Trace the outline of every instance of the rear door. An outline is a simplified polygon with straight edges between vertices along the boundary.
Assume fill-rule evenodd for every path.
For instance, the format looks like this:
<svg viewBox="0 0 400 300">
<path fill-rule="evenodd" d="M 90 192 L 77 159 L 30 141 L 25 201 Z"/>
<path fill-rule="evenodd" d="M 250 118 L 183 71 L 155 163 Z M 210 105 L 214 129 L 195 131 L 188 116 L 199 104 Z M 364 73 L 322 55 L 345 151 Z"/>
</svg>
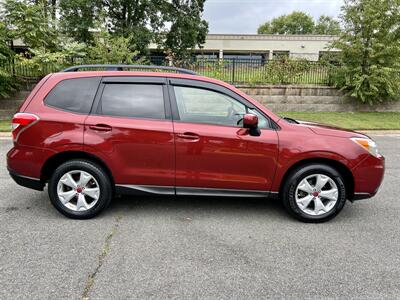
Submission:
<svg viewBox="0 0 400 300">
<path fill-rule="evenodd" d="M 117 187 L 139 191 L 169 194 L 174 194 L 174 173 L 175 163 L 173 131 L 166 79 L 157 77 L 104 77 L 102 81 L 91 114 L 86 118 L 84 140 L 85 150 L 102 158 L 111 169 Z"/>
<path fill-rule="evenodd" d="M 206 194 L 221 193 L 227 193 L 226 189 L 242 190 L 244 195 L 252 195 L 246 191 L 268 192 L 271 186 L 276 167 L 276 161 L 278 153 L 278 136 L 270 120 L 246 100 L 228 89 L 214 84 L 182 79 L 170 79 L 170 90 L 173 115 L 174 119 L 174 129 L 176 148 L 176 194 Z M 245 113 L 252 113 L 258 115 L 261 132 L 260 136 L 243 135 L 241 120 Z"/>
</svg>

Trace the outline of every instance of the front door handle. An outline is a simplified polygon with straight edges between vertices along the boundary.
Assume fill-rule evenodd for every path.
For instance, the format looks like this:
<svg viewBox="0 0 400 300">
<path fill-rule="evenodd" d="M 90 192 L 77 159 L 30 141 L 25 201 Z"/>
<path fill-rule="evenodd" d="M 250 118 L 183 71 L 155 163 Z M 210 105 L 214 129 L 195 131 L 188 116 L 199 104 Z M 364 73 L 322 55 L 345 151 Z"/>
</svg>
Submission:
<svg viewBox="0 0 400 300">
<path fill-rule="evenodd" d="M 177 137 L 188 140 L 195 141 L 199 140 L 200 138 L 201 137 L 197 134 L 190 132 L 183 132 L 185 133 L 181 133 L 177 134 Z"/>
<path fill-rule="evenodd" d="M 98 124 L 94 125 L 90 125 L 89 128 L 96 131 L 108 132 L 112 130 L 112 127 L 106 124 Z"/>
</svg>

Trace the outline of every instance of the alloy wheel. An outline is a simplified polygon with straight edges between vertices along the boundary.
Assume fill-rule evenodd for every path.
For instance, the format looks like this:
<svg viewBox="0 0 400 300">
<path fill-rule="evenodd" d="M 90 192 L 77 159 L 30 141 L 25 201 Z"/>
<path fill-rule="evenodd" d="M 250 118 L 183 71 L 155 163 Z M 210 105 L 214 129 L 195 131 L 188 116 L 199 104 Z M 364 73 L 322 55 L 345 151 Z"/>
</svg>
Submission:
<svg viewBox="0 0 400 300">
<path fill-rule="evenodd" d="M 338 200 L 339 194 L 338 188 L 334 180 L 330 177 L 326 175 L 322 174 L 314 174 L 306 177 L 302 180 L 300 182 L 297 186 L 295 194 L 295 198 L 297 206 L 305 213 L 309 215 L 318 216 L 326 214 L 332 210 Z"/>
<path fill-rule="evenodd" d="M 96 179 L 92 175 L 87 172 L 80 170 L 74 170 L 66 173 L 62 176 L 58 182 L 57 187 L 57 194 L 60 201 L 64 206 L 71 210 L 76 211 L 86 211 L 90 209 L 95 206 L 99 199 L 100 195 L 100 187 Z"/>
</svg>

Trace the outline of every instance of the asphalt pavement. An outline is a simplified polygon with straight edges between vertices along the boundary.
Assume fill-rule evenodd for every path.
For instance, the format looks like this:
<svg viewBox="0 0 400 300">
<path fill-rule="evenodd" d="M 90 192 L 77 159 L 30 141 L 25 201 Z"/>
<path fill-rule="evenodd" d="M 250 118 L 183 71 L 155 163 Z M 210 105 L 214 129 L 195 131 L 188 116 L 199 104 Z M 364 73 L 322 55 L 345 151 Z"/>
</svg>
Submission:
<svg viewBox="0 0 400 300">
<path fill-rule="evenodd" d="M 363 299 L 400 298 L 400 135 L 374 137 L 386 158 L 387 166 L 384 182 L 378 194 L 374 198 L 347 204 L 341 214 L 326 224 L 304 224 L 289 217 L 277 200 L 215 198 L 157 198 L 149 197 L 116 199 L 108 210 L 96 218 L 84 221 L 66 219 L 51 206 L 46 192 L 37 192 L 16 185 L 8 175 L 5 164 L 5 155 L 12 143 L 7 137 L 0 140 L 0 299 L 156 299 L 165 298 L 188 299 L 281 299 L 306 298 Z"/>
</svg>

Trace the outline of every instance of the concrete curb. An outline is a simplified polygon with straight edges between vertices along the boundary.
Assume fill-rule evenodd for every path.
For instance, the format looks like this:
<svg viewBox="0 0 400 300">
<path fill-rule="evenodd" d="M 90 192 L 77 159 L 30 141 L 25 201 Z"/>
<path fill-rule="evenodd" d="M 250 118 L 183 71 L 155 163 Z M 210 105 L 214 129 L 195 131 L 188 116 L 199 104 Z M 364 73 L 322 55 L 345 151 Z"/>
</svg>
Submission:
<svg viewBox="0 0 400 300">
<path fill-rule="evenodd" d="M 355 130 L 357 131 L 367 135 L 374 135 L 391 136 L 400 136 L 400 130 L 359 130 L 361 131 Z"/>
<path fill-rule="evenodd" d="M 0 132 L 0 137 L 11 137 L 11 132 Z"/>
</svg>

